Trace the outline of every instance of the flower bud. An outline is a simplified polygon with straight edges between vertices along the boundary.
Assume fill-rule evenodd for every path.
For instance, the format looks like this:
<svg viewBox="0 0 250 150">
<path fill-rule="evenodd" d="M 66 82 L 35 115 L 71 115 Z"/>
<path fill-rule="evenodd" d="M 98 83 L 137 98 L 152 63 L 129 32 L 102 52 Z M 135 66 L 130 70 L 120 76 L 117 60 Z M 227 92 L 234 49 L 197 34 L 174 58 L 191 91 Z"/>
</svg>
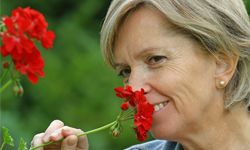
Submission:
<svg viewBox="0 0 250 150">
<path fill-rule="evenodd" d="M 14 95 L 18 96 L 22 96 L 24 92 L 24 90 L 22 86 L 20 85 L 22 84 L 15 84 L 13 88 Z"/>
<path fill-rule="evenodd" d="M 125 111 L 126 110 L 129 108 L 129 103 L 127 102 L 125 102 L 121 104 L 121 109 Z"/>
<path fill-rule="evenodd" d="M 10 65 L 8 61 L 6 61 L 2 63 L 2 65 L 4 69 L 8 69 Z"/>
<path fill-rule="evenodd" d="M 120 134 L 121 130 L 121 126 L 119 121 L 117 121 L 110 129 L 111 133 L 114 137 L 118 137 Z"/>
<path fill-rule="evenodd" d="M 115 137 L 119 137 L 120 133 L 120 130 L 117 128 L 112 131 L 112 135 Z"/>
</svg>

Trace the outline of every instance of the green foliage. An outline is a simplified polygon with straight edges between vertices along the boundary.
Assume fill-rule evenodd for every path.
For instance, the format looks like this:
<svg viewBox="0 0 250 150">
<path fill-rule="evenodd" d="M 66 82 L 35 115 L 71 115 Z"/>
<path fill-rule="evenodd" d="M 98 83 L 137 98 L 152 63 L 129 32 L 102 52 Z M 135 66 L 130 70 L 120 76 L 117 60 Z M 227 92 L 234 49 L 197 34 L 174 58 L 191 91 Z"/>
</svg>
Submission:
<svg viewBox="0 0 250 150">
<path fill-rule="evenodd" d="M 9 146 L 14 146 L 14 141 L 9 132 L 8 128 L 4 127 L 2 127 L 3 138 L 3 142 L 1 148 L 2 150 L 2 147 L 6 144 L 11 145 Z"/>
<path fill-rule="evenodd" d="M 250 0 L 246 0 L 244 1 L 249 15 L 250 13 Z"/>
<path fill-rule="evenodd" d="M 25 142 L 23 138 L 20 138 L 19 142 L 20 141 L 19 143 L 18 150 L 27 150 L 26 142 Z"/>
<path fill-rule="evenodd" d="M 2 127 L 2 132 L 3 140 L 1 144 L 2 144 L 0 148 L 0 150 L 2 150 L 8 145 L 12 147 L 14 147 L 14 141 L 12 137 L 9 132 L 9 129 L 5 127 Z M 27 150 L 27 149 L 26 143 L 23 138 L 20 138 L 19 143 L 18 150 Z"/>
</svg>

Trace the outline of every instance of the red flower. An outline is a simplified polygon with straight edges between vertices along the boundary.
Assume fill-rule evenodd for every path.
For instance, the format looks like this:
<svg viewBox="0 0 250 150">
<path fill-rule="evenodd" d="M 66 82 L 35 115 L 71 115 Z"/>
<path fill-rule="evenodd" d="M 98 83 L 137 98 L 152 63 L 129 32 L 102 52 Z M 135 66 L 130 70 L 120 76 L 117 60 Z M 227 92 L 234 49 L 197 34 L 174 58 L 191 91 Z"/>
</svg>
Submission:
<svg viewBox="0 0 250 150">
<path fill-rule="evenodd" d="M 129 99 L 133 94 L 132 87 L 130 86 L 126 86 L 125 90 L 123 87 L 119 87 L 114 89 L 116 92 L 116 96 L 121 97 L 119 98 L 124 98 L 125 100 L 129 100 Z"/>
<path fill-rule="evenodd" d="M 147 137 L 147 134 L 146 134 L 150 129 L 152 125 L 153 120 L 152 115 L 154 110 L 152 105 L 146 102 L 142 103 L 137 106 L 137 112 L 134 116 L 134 120 L 135 130 L 137 133 L 137 137 L 140 141 L 144 141 Z"/>
<path fill-rule="evenodd" d="M 126 86 L 125 90 L 123 87 L 121 87 L 115 88 L 116 93 L 116 97 L 117 96 L 124 99 L 124 100 L 129 102 L 130 105 L 134 107 L 136 105 L 135 103 L 134 94 L 136 94 L 132 91 L 132 87 L 130 86 Z"/>
<path fill-rule="evenodd" d="M 154 106 L 147 102 L 145 95 L 144 97 L 144 93 L 143 89 L 140 91 L 136 91 L 135 94 L 135 100 L 137 103 L 136 108 L 137 112 L 134 116 L 134 120 L 135 130 L 137 134 L 137 139 L 141 141 L 143 141 L 147 138 L 147 134 L 146 134 L 150 129 L 152 125 L 153 121 L 153 119 L 152 115 L 154 111 Z"/>
<path fill-rule="evenodd" d="M 43 66 L 44 68 L 44 61 L 39 51 L 35 49 L 32 53 L 28 53 L 23 55 L 21 60 L 14 61 L 15 66 L 16 70 L 18 70 L 21 74 L 26 75 L 27 73 L 28 78 L 33 84 L 38 82 L 38 76 L 43 77 L 44 77 Z"/>
<path fill-rule="evenodd" d="M 10 64 L 8 63 L 10 62 L 6 61 L 2 63 L 2 65 L 4 69 L 8 69 Z"/>
<path fill-rule="evenodd" d="M 47 31 L 42 37 L 42 46 L 47 49 L 50 48 L 54 47 L 53 46 L 53 43 L 55 36 L 54 32 L 50 31 Z"/>
<path fill-rule="evenodd" d="M 32 52 L 34 47 L 35 47 L 34 43 L 26 37 L 22 35 L 11 35 L 7 33 L 4 33 L 2 37 L 3 37 L 2 40 L 3 44 L 1 48 L 0 46 L 0 50 L 2 54 L 2 56 L 4 56 L 11 55 L 13 60 L 20 59 L 21 59 L 21 56 L 25 53 L 30 53 Z"/>
<path fill-rule="evenodd" d="M 10 55 L 17 71 L 24 75 L 27 75 L 29 80 L 33 83 L 35 83 L 38 81 L 38 77 L 43 77 L 44 75 L 43 69 L 44 65 L 44 62 L 39 51 L 33 42 L 35 39 L 39 41 L 44 48 L 48 49 L 53 47 L 53 43 L 55 36 L 54 32 L 47 30 L 48 24 L 45 19 L 43 15 L 39 12 L 35 10 L 28 7 L 24 9 L 20 7 L 12 11 L 12 16 L 3 18 L 3 22 L 6 27 L 6 31 L 0 34 L 2 41 L 3 45 L 0 47 L 0 51 L 3 57 Z"/>
<path fill-rule="evenodd" d="M 153 119 L 152 115 L 154 111 L 153 104 L 152 106 L 149 102 L 148 104 L 146 97 L 144 95 L 144 90 L 142 89 L 139 91 L 132 91 L 132 87 L 128 86 L 124 89 L 121 87 L 115 89 L 116 93 L 117 96 L 126 100 L 123 101 L 125 101 L 121 106 L 121 107 L 123 111 L 127 110 L 129 106 L 128 103 L 128 101 L 132 109 L 135 109 L 134 120 L 134 129 L 136 133 L 137 137 L 138 140 L 143 141 L 147 138 L 147 133 L 150 129 L 152 125 L 153 121 Z"/>
<path fill-rule="evenodd" d="M 136 133 L 137 139 L 142 142 L 146 140 L 148 136 L 147 137 L 147 133 L 144 129 L 140 128 L 134 128 L 134 130 Z"/>
<path fill-rule="evenodd" d="M 125 111 L 126 110 L 130 107 L 129 106 L 128 102 L 124 102 L 123 104 L 122 102 L 121 109 Z"/>
</svg>

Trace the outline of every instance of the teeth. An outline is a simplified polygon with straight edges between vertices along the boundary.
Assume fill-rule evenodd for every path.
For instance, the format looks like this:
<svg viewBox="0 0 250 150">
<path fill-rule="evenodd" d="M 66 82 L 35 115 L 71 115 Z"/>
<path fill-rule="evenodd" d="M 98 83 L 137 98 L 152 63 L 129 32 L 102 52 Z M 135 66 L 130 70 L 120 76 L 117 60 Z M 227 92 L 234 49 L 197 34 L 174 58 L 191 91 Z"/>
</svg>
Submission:
<svg viewBox="0 0 250 150">
<path fill-rule="evenodd" d="M 155 111 L 159 111 L 161 109 L 165 106 L 166 106 L 167 102 L 161 102 L 163 103 L 156 104 L 154 105 L 154 109 Z"/>
<path fill-rule="evenodd" d="M 159 111 L 160 109 L 159 105 L 155 105 L 154 108 L 155 111 Z"/>
<path fill-rule="evenodd" d="M 163 108 L 164 106 L 161 102 L 159 105 L 160 108 Z"/>
</svg>

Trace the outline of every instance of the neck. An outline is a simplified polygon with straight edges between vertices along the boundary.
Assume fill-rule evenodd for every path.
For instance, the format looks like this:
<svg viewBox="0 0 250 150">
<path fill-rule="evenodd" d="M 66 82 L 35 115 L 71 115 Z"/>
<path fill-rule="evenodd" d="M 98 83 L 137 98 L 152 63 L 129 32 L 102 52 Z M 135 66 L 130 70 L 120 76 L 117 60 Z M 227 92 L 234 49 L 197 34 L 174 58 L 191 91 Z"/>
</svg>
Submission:
<svg viewBox="0 0 250 150">
<path fill-rule="evenodd" d="M 183 138 L 180 142 L 184 147 L 185 150 L 219 150 L 217 149 L 224 150 L 243 150 L 250 149 L 250 135 L 249 137 L 250 129 L 250 116 L 246 109 L 240 104 L 238 104 L 229 110 L 223 110 L 223 114 L 219 116 L 214 116 L 215 118 L 204 120 L 203 122 L 195 132 L 190 132 L 187 137 Z"/>
</svg>

